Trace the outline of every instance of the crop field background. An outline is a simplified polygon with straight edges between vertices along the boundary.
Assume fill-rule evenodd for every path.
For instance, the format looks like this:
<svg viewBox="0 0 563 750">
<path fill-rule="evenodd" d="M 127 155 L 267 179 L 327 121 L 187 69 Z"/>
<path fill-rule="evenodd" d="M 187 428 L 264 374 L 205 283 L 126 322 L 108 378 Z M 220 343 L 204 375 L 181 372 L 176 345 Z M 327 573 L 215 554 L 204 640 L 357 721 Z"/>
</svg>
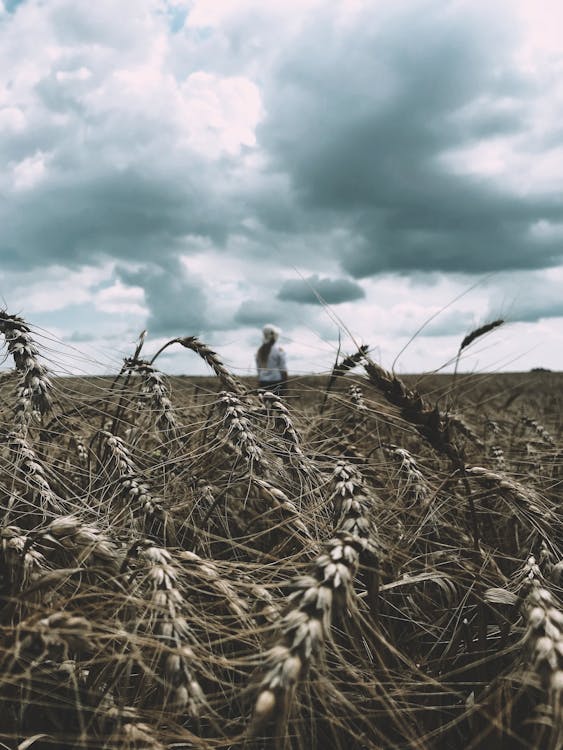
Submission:
<svg viewBox="0 0 563 750">
<path fill-rule="evenodd" d="M 111 377 L 63 377 L 50 341 L 20 318 L 3 312 L 0 319 L 7 368 L 0 376 L 1 439 L 0 606 L 0 747 L 14 750 L 246 748 L 411 750 L 562 747 L 563 641 L 561 499 L 561 408 L 563 373 L 395 376 L 371 358 L 367 348 L 342 353 L 331 375 L 291 379 L 286 398 L 254 391 L 254 381 L 237 379 L 205 344 L 192 336 L 173 340 L 209 363 L 210 378 L 167 377 L 143 354 L 143 340 Z"/>
</svg>

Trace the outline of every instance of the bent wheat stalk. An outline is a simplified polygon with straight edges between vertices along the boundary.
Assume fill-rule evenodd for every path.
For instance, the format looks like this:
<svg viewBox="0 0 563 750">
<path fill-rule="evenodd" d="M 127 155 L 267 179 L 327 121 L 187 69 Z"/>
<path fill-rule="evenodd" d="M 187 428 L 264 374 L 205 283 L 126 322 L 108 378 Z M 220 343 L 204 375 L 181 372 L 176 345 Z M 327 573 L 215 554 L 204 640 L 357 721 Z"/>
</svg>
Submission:
<svg viewBox="0 0 563 750">
<path fill-rule="evenodd" d="M 366 344 L 359 347 L 357 352 L 351 355 L 346 356 L 338 363 L 338 354 L 328 382 L 320 408 L 320 414 L 323 413 L 329 394 L 337 378 L 344 375 L 363 361 L 367 353 L 369 346 Z"/>
<path fill-rule="evenodd" d="M 63 500 L 54 492 L 47 478 L 47 469 L 33 448 L 25 435 L 20 431 L 14 431 L 7 435 L 6 440 L 10 453 L 13 457 L 14 474 L 21 482 L 23 487 L 29 492 L 35 513 L 33 515 L 39 514 L 43 521 L 54 515 L 59 515 L 65 512 Z"/>
<path fill-rule="evenodd" d="M 362 485 L 358 470 L 345 462 L 338 462 L 333 474 L 333 500 L 336 522 L 335 536 L 325 545 L 325 551 L 316 558 L 308 575 L 298 577 L 293 582 L 293 591 L 288 600 L 289 609 L 279 624 L 281 639 L 264 656 L 266 671 L 260 683 L 254 711 L 253 732 L 276 712 L 286 713 L 296 684 L 306 672 L 312 660 L 318 656 L 330 634 L 333 615 L 347 606 L 353 594 L 353 581 L 359 567 L 362 556 L 368 554 L 371 562 L 377 558 L 376 533 L 368 519 L 367 498 L 361 493 Z"/>
<path fill-rule="evenodd" d="M 166 441 L 176 437 L 177 422 L 170 398 L 169 387 L 163 374 L 149 363 L 142 360 L 131 359 L 125 361 L 125 367 L 140 376 L 142 384 L 139 403 L 142 408 L 146 403 L 156 415 L 155 422 L 157 429 L 161 431 Z"/>
<path fill-rule="evenodd" d="M 45 415 L 52 409 L 52 385 L 47 373 L 47 369 L 39 362 L 39 351 L 33 340 L 30 328 L 23 319 L 0 310 L 0 332 L 4 335 L 8 351 L 12 355 L 16 369 L 20 376 L 14 410 L 16 423 L 22 430 L 28 425 L 34 414 Z"/>
<path fill-rule="evenodd" d="M 121 438 L 108 431 L 100 431 L 101 444 L 106 447 L 110 464 L 114 466 L 118 475 L 117 480 L 119 487 L 120 494 L 129 501 L 133 515 L 143 514 L 147 520 L 155 520 L 167 527 L 168 515 L 159 500 L 152 495 L 149 485 L 142 479 L 126 444 Z"/>
<path fill-rule="evenodd" d="M 213 370 L 226 390 L 235 394 L 240 394 L 244 392 L 243 386 L 227 369 L 216 352 L 215 352 L 202 342 L 195 336 L 186 336 L 172 339 L 164 344 L 153 357 L 148 364 L 152 365 L 158 356 L 169 346 L 173 344 L 178 343 L 184 347 L 190 349 L 199 355 Z"/>
<path fill-rule="evenodd" d="M 129 551 L 126 562 L 133 571 L 137 579 L 134 590 L 139 596 L 141 601 L 147 601 L 146 627 L 153 632 L 158 641 L 158 653 L 162 683 L 162 699 L 164 706 L 175 714 L 186 712 L 192 717 L 197 717 L 205 703 L 204 694 L 192 670 L 194 655 L 188 641 L 190 634 L 190 628 L 181 611 L 183 597 L 179 587 L 179 570 L 168 551 L 147 539 L 135 544 Z"/>
</svg>

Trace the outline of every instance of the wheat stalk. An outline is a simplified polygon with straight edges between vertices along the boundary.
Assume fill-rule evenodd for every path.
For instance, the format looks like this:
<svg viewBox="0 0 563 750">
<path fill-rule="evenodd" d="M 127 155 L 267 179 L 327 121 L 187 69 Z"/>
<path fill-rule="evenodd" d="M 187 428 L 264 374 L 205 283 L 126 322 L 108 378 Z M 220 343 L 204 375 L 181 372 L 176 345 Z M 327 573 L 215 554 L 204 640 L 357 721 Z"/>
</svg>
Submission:
<svg viewBox="0 0 563 750">
<path fill-rule="evenodd" d="M 255 470 L 264 472 L 267 467 L 263 449 L 259 444 L 251 423 L 248 412 L 240 399 L 234 393 L 220 392 L 218 403 L 222 412 L 223 420 L 227 435 L 231 440 L 240 456 Z"/>
<path fill-rule="evenodd" d="M 382 445 L 383 450 L 395 460 L 399 462 L 401 475 L 404 479 L 408 491 L 414 499 L 416 503 L 424 503 L 428 498 L 430 494 L 430 489 L 428 484 L 417 464 L 415 459 L 406 449 L 391 445 Z"/>
<path fill-rule="evenodd" d="M 494 491 L 496 497 L 507 502 L 511 510 L 526 528 L 530 527 L 549 545 L 553 547 L 552 536 L 555 531 L 555 539 L 561 532 L 561 520 L 547 502 L 542 499 L 540 495 L 531 488 L 525 486 L 504 474 L 497 473 L 483 467 L 472 467 L 466 469 L 466 476 L 484 485 Z"/>
<path fill-rule="evenodd" d="M 34 415 L 44 416 L 52 409 L 52 385 L 45 368 L 39 361 L 39 351 L 33 340 L 30 329 L 23 319 L 0 310 L 0 332 L 4 335 L 8 351 L 12 355 L 16 369 L 20 376 L 14 410 L 16 423 L 21 429 L 25 429 Z"/>
<path fill-rule="evenodd" d="M 65 516 L 54 519 L 44 530 L 35 531 L 37 540 L 46 543 L 52 542 L 56 545 L 55 549 L 62 549 L 69 554 L 76 562 L 96 565 L 116 572 L 121 564 L 121 556 L 115 543 L 95 526 L 84 524 L 77 518 L 72 516 Z"/>
<path fill-rule="evenodd" d="M 235 394 L 241 394 L 245 391 L 242 385 L 227 369 L 216 352 L 203 343 L 195 336 L 187 336 L 172 339 L 164 344 L 154 356 L 148 364 L 152 365 L 161 352 L 171 345 L 177 343 L 195 352 L 210 366 L 217 376 L 226 390 Z"/>
<path fill-rule="evenodd" d="M 459 350 L 460 352 L 472 344 L 476 339 L 481 337 L 504 324 L 504 319 L 497 319 L 481 326 L 475 329 L 465 336 L 461 343 Z"/>
<path fill-rule="evenodd" d="M 348 392 L 351 400 L 355 407 L 358 412 L 362 413 L 367 412 L 367 406 L 364 399 L 363 390 L 357 384 L 352 384 L 349 388 Z"/>
<path fill-rule="evenodd" d="M 163 374 L 146 361 L 131 359 L 126 359 L 125 368 L 139 375 L 142 383 L 139 403 L 141 407 L 147 402 L 151 409 L 156 415 L 156 426 L 163 434 L 166 440 L 174 438 L 177 433 L 177 422 L 169 393 L 169 387 Z"/>
<path fill-rule="evenodd" d="M 168 516 L 161 503 L 151 492 L 148 484 L 141 477 L 128 447 L 123 439 L 107 431 L 101 430 L 99 434 L 103 445 L 107 448 L 110 464 L 114 466 L 118 475 L 117 480 L 119 487 L 120 494 L 126 498 L 132 505 L 132 509 L 134 516 L 139 512 L 148 518 L 157 520 L 166 526 Z"/>
<path fill-rule="evenodd" d="M 259 726 L 276 711 L 285 711 L 294 688 L 329 637 L 334 611 L 342 611 L 350 601 L 353 593 L 353 581 L 359 567 L 362 555 L 369 553 L 371 563 L 378 556 L 375 532 L 368 518 L 367 497 L 362 493 L 363 484 L 359 471 L 345 462 L 338 462 L 332 476 L 333 490 L 332 499 L 335 513 L 336 527 L 334 537 L 326 544 L 324 552 L 315 559 L 309 575 L 296 578 L 292 583 L 293 591 L 289 598 L 289 609 L 279 624 L 281 639 L 264 656 L 265 673 L 260 683 L 254 713 L 255 724 Z"/>
<path fill-rule="evenodd" d="M 463 458 L 458 446 L 453 442 L 449 427 L 449 414 L 440 411 L 438 407 L 430 407 L 418 392 L 407 387 L 403 381 L 374 362 L 370 358 L 366 357 L 365 369 L 371 383 L 379 389 L 390 403 L 400 408 L 401 414 L 405 420 L 412 424 L 436 451 L 449 457 L 457 469 L 463 465 Z"/>
<path fill-rule="evenodd" d="M 191 717 L 197 717 L 205 703 L 203 692 L 197 680 L 193 674 L 191 664 L 195 656 L 188 642 L 190 635 L 190 627 L 181 612 L 183 597 L 179 587 L 179 571 L 169 551 L 147 540 L 136 543 L 129 551 L 127 561 L 131 567 L 135 561 L 134 572 L 143 574 L 137 585 L 137 590 L 142 601 L 147 598 L 149 620 L 148 625 L 160 643 L 160 660 L 164 683 L 162 699 L 166 708 L 175 713 L 187 712 Z"/>
<path fill-rule="evenodd" d="M 522 416 L 521 419 L 522 423 L 533 430 L 540 438 L 544 443 L 551 447 L 556 447 L 556 444 L 552 436 L 542 424 L 536 420 L 533 419 L 526 416 Z"/>
<path fill-rule="evenodd" d="M 53 490 L 47 478 L 47 469 L 23 433 L 19 431 L 10 433 L 5 437 L 10 453 L 13 457 L 13 463 L 15 474 L 25 488 L 29 490 L 35 511 L 41 514 L 43 521 L 49 516 L 60 514 L 64 512 L 63 502 Z"/>
</svg>

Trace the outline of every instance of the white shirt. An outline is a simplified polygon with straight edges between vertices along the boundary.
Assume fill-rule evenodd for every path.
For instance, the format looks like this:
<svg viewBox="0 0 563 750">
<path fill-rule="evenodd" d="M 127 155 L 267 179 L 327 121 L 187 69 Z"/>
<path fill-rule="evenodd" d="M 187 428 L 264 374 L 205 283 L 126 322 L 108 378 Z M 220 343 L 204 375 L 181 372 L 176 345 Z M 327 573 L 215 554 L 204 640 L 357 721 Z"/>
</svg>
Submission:
<svg viewBox="0 0 563 750">
<path fill-rule="evenodd" d="M 258 367 L 257 355 L 256 358 L 256 363 L 258 374 L 258 378 L 260 382 L 269 383 L 274 383 L 282 380 L 282 371 L 287 371 L 286 354 L 283 348 L 275 342 L 270 350 L 265 368 Z"/>
</svg>

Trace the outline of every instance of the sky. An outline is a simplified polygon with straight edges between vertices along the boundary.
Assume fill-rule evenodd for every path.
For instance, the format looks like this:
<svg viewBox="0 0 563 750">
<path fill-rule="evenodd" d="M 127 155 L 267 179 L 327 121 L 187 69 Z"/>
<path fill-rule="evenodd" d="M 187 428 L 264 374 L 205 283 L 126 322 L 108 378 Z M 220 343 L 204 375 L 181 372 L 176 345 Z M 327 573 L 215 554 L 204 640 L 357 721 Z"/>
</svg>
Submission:
<svg viewBox="0 0 563 750">
<path fill-rule="evenodd" d="M 450 368 L 462 338 L 475 327 L 502 317 L 506 323 L 468 349 L 459 369 L 472 371 L 563 369 L 563 7 L 559 0 L 121 0 L 0 0 L 0 304 L 35 325 L 47 355 L 61 372 L 112 372 L 134 349 L 139 332 L 147 328 L 146 356 L 175 336 L 196 335 L 216 350 L 236 374 L 250 374 L 264 323 L 279 325 L 291 373 L 323 372 L 331 369 L 336 352 L 353 353 L 357 344 L 369 344 L 374 360 L 401 373 Z M 207 367 L 191 352 L 172 346 L 158 362 L 166 372 L 205 373 Z"/>
</svg>

